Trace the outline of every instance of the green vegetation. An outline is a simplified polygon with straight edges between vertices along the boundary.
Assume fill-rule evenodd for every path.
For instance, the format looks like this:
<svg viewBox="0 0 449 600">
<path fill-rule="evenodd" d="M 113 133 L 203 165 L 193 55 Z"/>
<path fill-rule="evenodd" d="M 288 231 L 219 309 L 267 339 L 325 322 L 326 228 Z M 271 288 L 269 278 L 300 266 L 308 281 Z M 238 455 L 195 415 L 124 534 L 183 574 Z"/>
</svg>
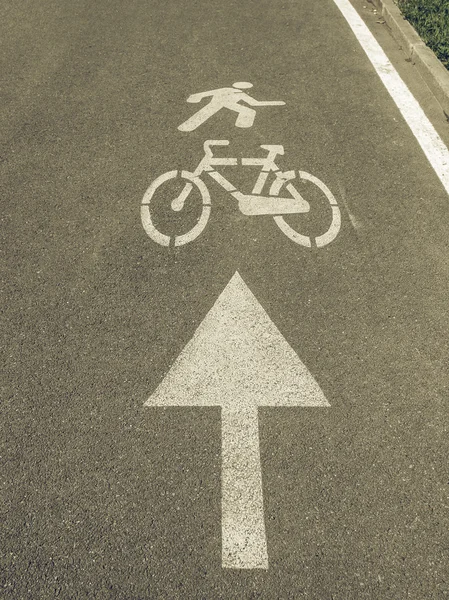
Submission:
<svg viewBox="0 0 449 600">
<path fill-rule="evenodd" d="M 449 69 L 449 0 L 398 0 L 398 5 L 404 16 L 414 27 L 423 40 L 435 53 L 443 64 Z"/>
</svg>

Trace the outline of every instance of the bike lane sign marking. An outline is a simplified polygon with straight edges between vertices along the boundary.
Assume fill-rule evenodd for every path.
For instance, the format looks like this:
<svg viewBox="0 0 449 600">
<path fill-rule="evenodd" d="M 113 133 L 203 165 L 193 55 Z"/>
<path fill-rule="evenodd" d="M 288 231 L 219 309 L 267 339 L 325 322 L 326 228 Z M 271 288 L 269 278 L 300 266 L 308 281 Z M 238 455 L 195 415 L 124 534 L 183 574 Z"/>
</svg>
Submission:
<svg viewBox="0 0 449 600">
<path fill-rule="evenodd" d="M 199 236 L 207 225 L 211 212 L 211 199 L 209 191 L 203 180 L 206 173 L 237 201 L 240 212 L 248 217 L 259 216 L 271 216 L 278 227 L 288 238 L 297 244 L 310 248 L 314 246 L 320 248 L 332 242 L 339 233 L 341 225 L 341 215 L 337 201 L 327 186 L 315 176 L 303 171 L 281 171 L 276 163 L 277 156 L 285 153 L 282 145 L 264 144 L 260 146 L 266 153 L 266 157 L 250 157 L 241 159 L 224 157 L 214 157 L 212 147 L 229 145 L 229 140 L 205 140 L 204 145 L 204 155 L 194 172 L 173 170 L 161 175 L 153 181 L 147 190 L 142 201 L 141 210 L 142 224 L 148 236 L 155 242 L 163 246 L 180 246 L 191 242 Z M 201 212 L 199 218 L 190 230 L 178 235 L 169 235 L 158 228 L 154 213 L 154 203 L 162 185 L 164 189 L 164 201 L 169 211 L 176 213 L 182 211 L 192 192 L 196 187 L 196 202 L 201 204 Z M 313 207 L 297 189 L 293 183 L 298 175 L 298 182 L 305 182 L 318 188 L 319 194 L 324 201 L 328 215 L 327 223 L 323 223 L 323 232 L 313 237 L 302 234 L 286 221 L 284 216 L 308 213 Z M 260 171 L 250 195 L 243 193 L 216 169 L 221 166 L 239 166 L 244 167 L 259 167 Z M 180 179 L 183 184 L 179 195 L 170 195 L 169 183 Z M 272 180 L 267 195 L 262 193 L 271 174 Z"/>
<path fill-rule="evenodd" d="M 149 407 L 164 406 L 221 406 L 222 427 L 222 568 L 249 569 L 267 569 L 269 564 L 265 528 L 258 423 L 258 407 L 303 406 L 326 407 L 330 406 L 316 381 L 280 332 L 237 272 L 236 272 L 179 356 L 164 379 L 145 404 Z"/>
</svg>

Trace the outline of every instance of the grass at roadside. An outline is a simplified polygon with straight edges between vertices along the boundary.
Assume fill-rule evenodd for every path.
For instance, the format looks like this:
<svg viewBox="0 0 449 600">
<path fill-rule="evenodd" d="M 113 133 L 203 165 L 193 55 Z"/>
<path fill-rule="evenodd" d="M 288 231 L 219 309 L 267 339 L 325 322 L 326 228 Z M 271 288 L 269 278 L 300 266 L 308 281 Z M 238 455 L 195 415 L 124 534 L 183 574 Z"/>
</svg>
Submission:
<svg viewBox="0 0 449 600">
<path fill-rule="evenodd" d="M 397 3 L 404 16 L 414 27 L 423 40 L 435 53 L 449 71 L 449 0 L 397 0 Z"/>
</svg>

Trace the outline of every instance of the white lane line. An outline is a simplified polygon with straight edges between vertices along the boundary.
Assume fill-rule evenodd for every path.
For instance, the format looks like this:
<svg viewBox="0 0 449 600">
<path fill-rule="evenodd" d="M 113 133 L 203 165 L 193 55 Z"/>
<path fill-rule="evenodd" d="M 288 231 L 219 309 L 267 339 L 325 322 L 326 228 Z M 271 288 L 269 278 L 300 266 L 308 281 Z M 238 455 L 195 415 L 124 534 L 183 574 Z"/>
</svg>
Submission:
<svg viewBox="0 0 449 600">
<path fill-rule="evenodd" d="M 449 151 L 418 103 L 399 75 L 387 56 L 349 0 L 333 0 L 347 21 L 383 83 L 399 109 L 447 192 L 449 195 Z"/>
<path fill-rule="evenodd" d="M 236 272 L 179 356 L 159 386 L 144 405 L 149 406 L 221 406 L 222 426 L 222 567 L 238 569 L 268 569 L 268 556 L 264 517 L 262 479 L 258 426 L 258 406 L 308 406 L 325 407 L 330 406 L 316 381 L 274 324 L 237 272 Z"/>
</svg>

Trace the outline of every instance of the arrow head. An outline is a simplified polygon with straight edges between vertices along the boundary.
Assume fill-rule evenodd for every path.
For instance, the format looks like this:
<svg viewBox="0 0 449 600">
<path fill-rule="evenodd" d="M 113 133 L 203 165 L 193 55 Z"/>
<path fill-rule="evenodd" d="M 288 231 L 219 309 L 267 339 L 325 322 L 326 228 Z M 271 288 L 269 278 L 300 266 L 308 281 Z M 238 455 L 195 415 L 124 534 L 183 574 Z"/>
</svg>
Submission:
<svg viewBox="0 0 449 600">
<path fill-rule="evenodd" d="M 236 272 L 175 362 L 165 378 L 145 404 L 147 406 L 221 406 L 231 410 L 239 410 L 256 406 L 330 406 L 314 378 L 282 335 L 237 272 Z"/>
</svg>

